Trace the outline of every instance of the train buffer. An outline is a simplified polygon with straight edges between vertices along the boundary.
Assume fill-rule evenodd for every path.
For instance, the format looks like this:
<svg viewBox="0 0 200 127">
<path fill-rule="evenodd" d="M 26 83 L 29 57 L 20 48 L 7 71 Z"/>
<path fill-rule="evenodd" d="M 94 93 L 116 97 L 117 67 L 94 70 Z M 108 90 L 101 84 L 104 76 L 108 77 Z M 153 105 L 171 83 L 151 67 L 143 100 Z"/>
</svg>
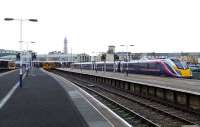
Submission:
<svg viewBox="0 0 200 127">
<path fill-rule="evenodd" d="M 111 127 L 115 126 L 113 121 L 109 121 L 106 117 L 106 115 L 108 116 L 115 121 L 118 120 L 118 126 L 123 127 L 128 127 L 129 125 L 119 118 L 112 114 L 112 112 L 107 112 L 105 116 L 105 114 L 101 113 L 101 110 L 107 110 L 105 107 L 101 108 L 102 104 L 98 104 L 92 105 L 95 103 L 100 103 L 87 94 L 82 90 L 70 82 L 57 75 L 45 71 L 40 69 L 35 68 L 31 70 L 31 71 L 29 76 L 24 78 L 23 83 L 23 88 L 17 87 L 10 96 L 4 105 L 0 107 L 0 127 L 37 127 L 35 126 L 53 127 Z M 2 100 L 5 98 L 0 98 L 0 104 L 2 104 Z M 13 87 L 18 85 L 18 83 L 14 83 Z"/>
</svg>

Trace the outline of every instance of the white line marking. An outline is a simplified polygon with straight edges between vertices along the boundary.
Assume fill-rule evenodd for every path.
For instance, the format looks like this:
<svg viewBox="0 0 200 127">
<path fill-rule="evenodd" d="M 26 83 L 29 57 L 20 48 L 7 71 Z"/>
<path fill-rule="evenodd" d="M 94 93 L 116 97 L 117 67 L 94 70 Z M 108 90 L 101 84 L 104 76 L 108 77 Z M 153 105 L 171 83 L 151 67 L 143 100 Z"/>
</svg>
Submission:
<svg viewBox="0 0 200 127">
<path fill-rule="evenodd" d="M 8 93 L 0 102 L 0 109 L 3 107 L 13 94 L 19 85 L 19 82 L 17 82 Z"/>
<path fill-rule="evenodd" d="M 7 94 L 0 102 L 0 109 L 4 108 L 3 107 L 6 103 L 11 97 L 12 96 L 19 85 L 19 81 L 18 81 Z M 23 79 L 22 80 L 25 78 L 26 72 L 23 76 Z"/>
</svg>

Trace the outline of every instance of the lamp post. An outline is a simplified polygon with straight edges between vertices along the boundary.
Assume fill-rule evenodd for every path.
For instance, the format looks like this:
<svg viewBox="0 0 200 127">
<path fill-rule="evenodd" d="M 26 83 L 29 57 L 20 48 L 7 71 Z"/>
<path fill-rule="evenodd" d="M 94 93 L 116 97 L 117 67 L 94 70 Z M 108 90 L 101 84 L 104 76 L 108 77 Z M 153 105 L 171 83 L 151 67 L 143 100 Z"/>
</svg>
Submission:
<svg viewBox="0 0 200 127">
<path fill-rule="evenodd" d="M 31 57 L 30 61 L 31 59 L 30 64 L 30 68 L 31 70 L 33 65 L 32 62 L 33 62 L 32 59 L 32 55 L 31 53 Z M 37 43 L 35 42 L 31 42 L 31 44 Z"/>
<path fill-rule="evenodd" d="M 97 67 L 96 69 L 97 65 L 96 67 L 96 61 L 97 53 L 99 53 L 94 51 L 92 52 L 94 56 L 93 55 L 93 60 L 92 69 L 97 72 Z"/>
<path fill-rule="evenodd" d="M 80 69 L 82 73 L 82 54 L 80 54 Z"/>
<path fill-rule="evenodd" d="M 22 36 L 22 23 L 25 21 L 37 22 L 39 20 L 35 19 L 25 19 L 19 18 L 21 19 L 9 18 L 4 18 L 5 21 L 10 21 L 15 20 L 20 22 L 20 42 L 19 40 L 20 44 L 20 74 L 19 72 L 20 78 L 20 86 L 22 89 L 22 78 L 23 74 L 22 69 L 22 41 L 23 43 Z"/>
<path fill-rule="evenodd" d="M 128 47 L 131 46 L 135 46 L 133 45 L 119 45 L 123 47 L 126 46 L 126 50 L 127 54 L 126 59 L 127 64 L 126 71 L 127 77 L 128 75 L 128 62 L 130 61 L 130 57 L 128 61 L 128 55 L 129 57 L 128 52 Z"/>
<path fill-rule="evenodd" d="M 99 58 L 96 56 L 100 56 L 99 55 L 104 53 L 102 52 L 98 52 L 94 51 L 92 52 L 94 55 L 94 70 L 97 72 L 98 67 L 97 69 L 97 62 L 100 60 L 96 58 Z M 101 58 L 100 57 L 100 59 L 101 59 Z"/>
<path fill-rule="evenodd" d="M 26 43 L 26 57 L 27 61 L 26 62 L 26 67 L 27 75 L 28 77 L 29 67 L 31 68 L 32 66 L 32 62 L 31 57 L 28 50 L 29 50 L 28 46 L 29 48 L 29 43 L 32 44 L 36 43 L 37 42 L 29 41 L 22 41 Z"/>
</svg>

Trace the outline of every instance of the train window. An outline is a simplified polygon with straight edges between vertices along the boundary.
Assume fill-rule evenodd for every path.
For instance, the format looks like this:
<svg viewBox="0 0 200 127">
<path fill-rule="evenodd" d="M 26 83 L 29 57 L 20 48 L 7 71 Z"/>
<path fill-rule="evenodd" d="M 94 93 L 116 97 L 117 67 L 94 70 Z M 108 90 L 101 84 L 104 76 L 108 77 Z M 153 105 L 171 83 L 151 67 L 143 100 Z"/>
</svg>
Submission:
<svg viewBox="0 0 200 127">
<path fill-rule="evenodd" d="M 123 66 L 123 68 L 127 68 L 127 63 L 124 63 Z"/>
<path fill-rule="evenodd" d="M 131 68 L 138 68 L 140 64 L 136 63 L 130 63 L 129 66 Z"/>
<path fill-rule="evenodd" d="M 147 63 L 141 63 L 140 66 L 142 68 L 147 68 Z"/>
<path fill-rule="evenodd" d="M 149 68 L 152 69 L 156 69 L 157 68 L 155 63 L 149 63 Z"/>
<path fill-rule="evenodd" d="M 8 62 L 6 61 L 0 61 L 0 67 L 3 68 L 7 68 L 8 66 Z"/>
<path fill-rule="evenodd" d="M 183 68 L 188 69 L 189 67 L 186 62 L 182 61 L 181 63 L 183 67 Z"/>
<path fill-rule="evenodd" d="M 177 67 L 177 68 L 182 69 L 188 69 L 188 64 L 187 66 L 186 62 L 181 61 L 177 59 L 171 59 L 175 64 Z"/>
<path fill-rule="evenodd" d="M 161 69 L 163 67 L 161 67 L 160 63 L 156 63 L 156 69 Z"/>
<path fill-rule="evenodd" d="M 141 67 L 140 66 L 140 63 L 136 63 L 135 66 L 137 68 Z"/>
<path fill-rule="evenodd" d="M 134 68 L 136 67 L 136 64 L 134 63 L 129 63 L 129 67 Z"/>
<path fill-rule="evenodd" d="M 171 72 L 175 74 L 174 70 L 168 65 L 169 64 L 164 62 L 167 67 L 170 71 Z"/>
</svg>

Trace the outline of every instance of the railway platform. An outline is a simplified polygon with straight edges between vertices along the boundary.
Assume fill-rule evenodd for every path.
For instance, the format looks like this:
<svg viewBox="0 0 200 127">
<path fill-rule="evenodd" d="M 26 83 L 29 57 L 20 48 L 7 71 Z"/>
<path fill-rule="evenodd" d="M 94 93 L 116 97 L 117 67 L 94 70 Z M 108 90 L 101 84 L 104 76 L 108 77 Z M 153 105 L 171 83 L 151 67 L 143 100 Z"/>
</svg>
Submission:
<svg viewBox="0 0 200 127">
<path fill-rule="evenodd" d="M 116 79 L 127 80 L 125 81 L 136 82 L 142 84 L 146 84 L 146 85 L 169 89 L 182 91 L 184 92 L 195 93 L 200 95 L 200 80 L 190 79 L 175 78 L 167 77 L 152 76 L 148 75 L 134 74 L 129 74 L 127 77 L 126 73 L 109 72 L 97 71 L 86 70 L 63 68 L 57 68 L 58 70 L 62 70 L 71 72 L 75 72 L 92 75 L 106 77 Z"/>
<path fill-rule="evenodd" d="M 14 84 L 16 83 L 18 79 L 18 75 L 16 75 L 20 72 L 16 70 L 12 71 L 6 72 L 3 73 L 0 73 L 0 100 L 2 100 L 13 86 L 13 84 Z"/>
<path fill-rule="evenodd" d="M 17 82 L 18 76 L 18 71 L 11 72 L 11 73 L 0 76 L 0 127 L 34 127 L 38 126 L 45 127 L 94 127 L 129 127 L 130 125 L 125 122 L 112 112 L 108 110 L 108 109 L 82 90 L 70 82 L 57 75 L 50 73 L 40 69 L 35 68 L 30 71 L 29 76 L 24 78 L 23 83 L 23 87 L 19 89 L 19 82 Z"/>
</svg>

